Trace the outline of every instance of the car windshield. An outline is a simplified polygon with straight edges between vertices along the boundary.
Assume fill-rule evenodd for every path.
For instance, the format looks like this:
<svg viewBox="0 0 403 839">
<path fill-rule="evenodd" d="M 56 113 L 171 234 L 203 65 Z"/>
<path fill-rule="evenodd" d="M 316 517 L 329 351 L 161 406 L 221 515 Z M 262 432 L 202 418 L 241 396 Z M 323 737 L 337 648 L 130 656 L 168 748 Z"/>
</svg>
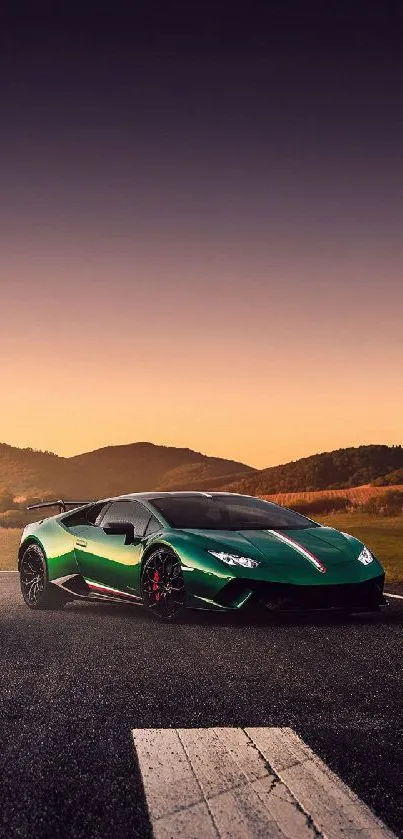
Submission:
<svg viewBox="0 0 403 839">
<path fill-rule="evenodd" d="M 153 499 L 152 502 L 156 509 L 160 511 L 170 526 L 183 529 L 236 530 L 257 529 L 301 529 L 319 526 L 302 515 L 272 503 L 245 496 L 212 494 L 213 495 L 183 496 L 166 496 Z"/>
</svg>

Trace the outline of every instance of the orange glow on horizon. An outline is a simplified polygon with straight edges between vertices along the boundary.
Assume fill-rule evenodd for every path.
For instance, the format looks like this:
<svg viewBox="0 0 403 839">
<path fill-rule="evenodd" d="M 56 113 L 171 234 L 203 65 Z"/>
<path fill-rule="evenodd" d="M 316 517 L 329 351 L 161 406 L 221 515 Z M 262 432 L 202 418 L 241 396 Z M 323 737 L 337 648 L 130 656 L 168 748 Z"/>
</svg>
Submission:
<svg viewBox="0 0 403 839">
<path fill-rule="evenodd" d="M 352 445 L 402 442 L 403 413 L 401 301 L 397 259 L 386 294 L 378 279 L 382 259 L 370 254 L 360 266 L 354 253 L 331 260 L 327 257 L 286 263 L 285 252 L 271 255 L 205 247 L 203 254 L 189 244 L 187 251 L 139 252 L 133 249 L 111 255 L 75 253 L 61 261 L 57 248 L 9 258 L 4 281 L 0 314 L 0 348 L 2 383 L 0 395 L 0 440 L 14 445 L 48 449 L 67 456 L 107 445 L 143 441 L 189 448 L 263 468 L 322 451 Z"/>
</svg>

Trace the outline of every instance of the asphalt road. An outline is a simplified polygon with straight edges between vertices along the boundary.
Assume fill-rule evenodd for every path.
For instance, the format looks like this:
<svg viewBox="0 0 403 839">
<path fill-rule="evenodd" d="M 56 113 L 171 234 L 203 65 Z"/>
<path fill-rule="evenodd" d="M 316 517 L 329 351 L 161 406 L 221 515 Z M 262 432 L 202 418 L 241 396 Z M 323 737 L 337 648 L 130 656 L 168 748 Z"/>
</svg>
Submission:
<svg viewBox="0 0 403 839">
<path fill-rule="evenodd" d="M 344 623 L 328 619 L 278 619 L 257 625 L 222 616 L 190 615 L 185 622 L 174 626 L 156 624 L 140 609 L 112 604 L 71 603 L 63 612 L 32 612 L 21 602 L 17 574 L 0 574 L 0 836 L 9 839 L 40 839 L 114 837 L 121 839 L 151 836 L 140 774 L 129 731 L 133 728 L 239 726 L 287 726 L 293 728 L 396 834 L 403 837 L 403 601 L 394 600 L 388 611 L 376 616 L 359 616 Z"/>
</svg>

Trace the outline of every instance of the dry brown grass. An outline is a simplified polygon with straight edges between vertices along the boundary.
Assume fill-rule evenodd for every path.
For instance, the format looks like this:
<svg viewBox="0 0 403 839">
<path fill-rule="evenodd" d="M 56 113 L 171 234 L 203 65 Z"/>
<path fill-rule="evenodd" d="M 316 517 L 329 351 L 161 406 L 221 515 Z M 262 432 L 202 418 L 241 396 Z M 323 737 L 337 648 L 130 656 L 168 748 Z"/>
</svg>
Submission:
<svg viewBox="0 0 403 839">
<path fill-rule="evenodd" d="M 21 529 L 14 529 L 0 528 L 0 570 L 17 570 L 17 560 L 18 548 L 21 537 Z"/>
<path fill-rule="evenodd" d="M 387 486 L 373 486 L 369 484 L 347 489 L 340 489 L 305 492 L 301 491 L 297 492 L 279 493 L 270 495 L 262 495 L 261 498 L 272 501 L 282 505 L 292 507 L 296 500 L 312 501 L 322 498 L 330 498 L 340 496 L 349 498 L 353 504 L 359 506 L 365 503 L 374 496 L 381 495 L 390 490 L 398 490 L 403 491 L 403 485 Z"/>
<path fill-rule="evenodd" d="M 381 562 L 386 572 L 386 583 L 403 583 L 403 556 L 401 547 L 403 538 L 403 516 L 383 518 L 359 512 L 349 513 L 333 514 L 326 516 L 317 516 L 317 520 L 326 525 L 354 535 L 370 548 Z"/>
</svg>

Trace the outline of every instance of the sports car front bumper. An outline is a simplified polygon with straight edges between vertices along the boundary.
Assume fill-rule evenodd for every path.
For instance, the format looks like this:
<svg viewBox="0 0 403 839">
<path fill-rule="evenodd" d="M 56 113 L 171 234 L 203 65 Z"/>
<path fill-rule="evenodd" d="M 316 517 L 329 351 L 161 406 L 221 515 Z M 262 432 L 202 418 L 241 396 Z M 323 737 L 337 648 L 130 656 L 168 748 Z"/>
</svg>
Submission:
<svg viewBox="0 0 403 839">
<path fill-rule="evenodd" d="M 372 579 L 354 583 L 323 585 L 299 585 L 264 582 L 253 582 L 249 580 L 238 579 L 230 581 L 227 585 L 222 588 L 217 599 L 219 606 L 230 609 L 251 608 L 261 608 L 273 610 L 290 611 L 331 610 L 336 609 L 354 611 L 363 610 L 367 611 L 376 610 L 380 607 L 388 604 L 383 594 L 384 580 L 384 574 Z"/>
</svg>

